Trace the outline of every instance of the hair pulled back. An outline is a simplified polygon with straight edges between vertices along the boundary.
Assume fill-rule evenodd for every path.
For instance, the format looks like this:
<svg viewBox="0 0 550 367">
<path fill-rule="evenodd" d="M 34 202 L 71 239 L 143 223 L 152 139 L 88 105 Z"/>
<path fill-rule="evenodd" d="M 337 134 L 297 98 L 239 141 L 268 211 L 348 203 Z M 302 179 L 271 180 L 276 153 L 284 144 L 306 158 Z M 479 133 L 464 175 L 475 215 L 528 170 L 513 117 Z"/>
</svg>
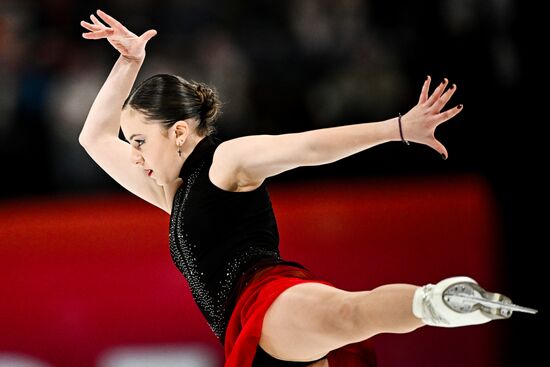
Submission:
<svg viewBox="0 0 550 367">
<path fill-rule="evenodd" d="M 221 112 L 221 103 L 214 89 L 203 83 L 187 80 L 179 76 L 167 74 L 157 74 L 141 82 L 131 93 L 123 105 L 123 109 L 128 106 L 143 113 L 149 120 L 160 123 L 167 129 L 174 125 L 177 121 L 195 118 L 199 121 L 197 128 L 197 134 L 201 136 L 213 134 L 216 130 L 215 122 Z"/>
</svg>

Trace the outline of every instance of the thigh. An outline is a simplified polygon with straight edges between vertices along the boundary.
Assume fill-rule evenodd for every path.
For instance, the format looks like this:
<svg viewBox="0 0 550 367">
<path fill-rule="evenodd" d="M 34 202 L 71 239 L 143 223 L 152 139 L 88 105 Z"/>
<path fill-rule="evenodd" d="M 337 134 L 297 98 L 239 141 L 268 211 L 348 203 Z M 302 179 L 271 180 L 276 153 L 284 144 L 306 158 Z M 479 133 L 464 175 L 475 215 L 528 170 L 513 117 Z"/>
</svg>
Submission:
<svg viewBox="0 0 550 367">
<path fill-rule="evenodd" d="M 260 341 L 260 346 L 272 356 L 278 359 L 290 361 L 313 361 L 324 356 L 329 352 L 351 342 L 349 335 L 353 324 L 353 317 L 352 292 L 343 290 L 324 284 L 313 282 L 307 282 L 295 285 L 287 289 L 278 296 L 268 309 L 264 317 Z"/>
</svg>

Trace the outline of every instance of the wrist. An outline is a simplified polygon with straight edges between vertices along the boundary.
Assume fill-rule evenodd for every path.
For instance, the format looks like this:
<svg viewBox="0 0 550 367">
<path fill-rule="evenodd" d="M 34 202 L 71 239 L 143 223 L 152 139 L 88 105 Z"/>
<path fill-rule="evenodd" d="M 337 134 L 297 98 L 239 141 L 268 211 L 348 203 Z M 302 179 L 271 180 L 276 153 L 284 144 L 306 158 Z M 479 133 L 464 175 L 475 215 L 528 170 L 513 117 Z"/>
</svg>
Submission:
<svg viewBox="0 0 550 367">
<path fill-rule="evenodd" d="M 396 117 L 391 119 L 387 120 L 382 123 L 384 128 L 384 135 L 386 138 L 388 142 L 401 141 L 401 140 L 398 123 L 398 117 Z"/>
<path fill-rule="evenodd" d="M 133 64 L 142 64 L 145 58 L 145 53 L 140 57 L 132 57 L 126 56 L 122 54 L 120 56 L 121 60 L 125 61 L 126 63 Z"/>
<path fill-rule="evenodd" d="M 400 140 L 407 145 L 410 145 L 409 141 L 404 137 L 402 123 L 402 117 L 403 117 L 400 112 L 397 119 L 398 121 L 398 125 L 400 137 Z"/>
</svg>

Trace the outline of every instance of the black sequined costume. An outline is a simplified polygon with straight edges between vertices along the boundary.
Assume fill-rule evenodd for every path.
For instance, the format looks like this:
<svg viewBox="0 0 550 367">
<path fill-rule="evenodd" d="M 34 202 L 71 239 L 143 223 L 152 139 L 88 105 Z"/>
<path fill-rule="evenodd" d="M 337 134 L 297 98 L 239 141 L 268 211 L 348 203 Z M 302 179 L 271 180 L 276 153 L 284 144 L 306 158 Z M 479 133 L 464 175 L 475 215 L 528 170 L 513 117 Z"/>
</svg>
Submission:
<svg viewBox="0 0 550 367">
<path fill-rule="evenodd" d="M 217 138 L 208 135 L 200 141 L 185 161 L 180 173 L 183 182 L 175 194 L 170 221 L 170 253 L 175 264 L 188 281 L 194 299 L 211 328 L 222 344 L 238 290 L 236 286 L 241 287 L 244 279 L 260 267 L 280 263 L 303 267 L 296 262 L 281 260 L 278 247 L 279 238 L 276 221 L 265 182 L 255 190 L 248 192 L 228 192 L 214 185 L 209 178 L 209 170 L 216 147 L 222 142 Z"/>
</svg>

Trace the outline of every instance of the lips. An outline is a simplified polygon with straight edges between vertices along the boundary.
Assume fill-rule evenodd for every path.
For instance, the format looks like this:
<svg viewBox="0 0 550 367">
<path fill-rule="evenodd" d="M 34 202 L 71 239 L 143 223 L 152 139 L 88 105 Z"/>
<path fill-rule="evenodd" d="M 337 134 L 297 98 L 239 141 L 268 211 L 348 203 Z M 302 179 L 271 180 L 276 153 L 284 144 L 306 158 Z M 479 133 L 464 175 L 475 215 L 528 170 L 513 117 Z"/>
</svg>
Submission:
<svg viewBox="0 0 550 367">
<path fill-rule="evenodd" d="M 150 177 L 152 175 L 153 171 L 154 170 L 148 169 L 146 169 L 145 172 L 147 175 L 148 176 Z"/>
</svg>

